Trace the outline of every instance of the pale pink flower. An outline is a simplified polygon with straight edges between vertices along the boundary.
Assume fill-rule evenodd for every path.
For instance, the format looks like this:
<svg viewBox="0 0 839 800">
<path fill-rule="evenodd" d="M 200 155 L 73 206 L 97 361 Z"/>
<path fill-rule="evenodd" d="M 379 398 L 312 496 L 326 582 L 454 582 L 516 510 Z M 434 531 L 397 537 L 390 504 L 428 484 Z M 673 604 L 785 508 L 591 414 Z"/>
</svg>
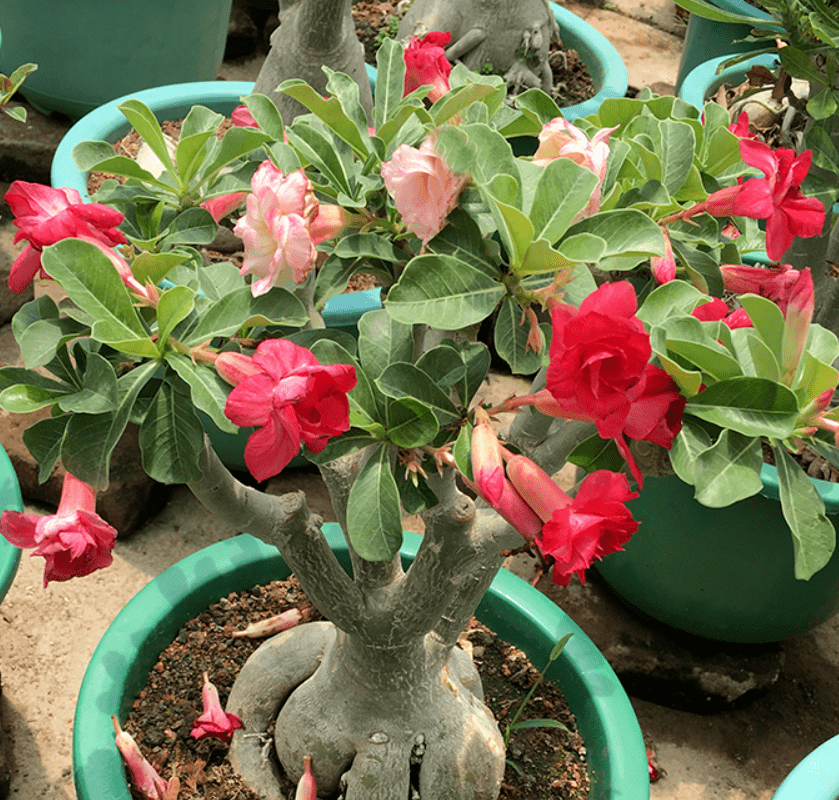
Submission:
<svg viewBox="0 0 839 800">
<path fill-rule="evenodd" d="M 24 240 L 29 243 L 12 264 L 8 284 L 10 289 L 16 293 L 22 292 L 40 270 L 42 278 L 50 278 L 42 269 L 41 253 L 44 248 L 66 238 L 84 237 L 100 242 L 107 247 L 128 242 L 116 227 L 125 219 L 123 214 L 107 206 L 97 203 L 84 203 L 78 191 L 67 188 L 56 188 L 18 180 L 13 182 L 4 197 L 15 217 L 13 223 L 18 229 L 14 239 L 14 243 Z"/>
<path fill-rule="evenodd" d="M 391 160 L 382 164 L 381 173 L 386 187 L 407 227 L 426 244 L 444 228 L 448 216 L 457 204 L 459 196 L 470 177 L 453 172 L 435 149 L 433 138 L 427 138 L 418 149 L 407 145 L 401 145 L 394 151 Z"/>
<path fill-rule="evenodd" d="M 251 274 L 257 278 L 252 284 L 251 291 L 254 296 L 265 294 L 274 286 L 281 286 L 292 281 L 299 284 L 304 281 L 313 267 L 317 258 L 316 245 L 339 232 L 350 222 L 350 217 L 342 210 L 336 213 L 333 208 L 319 221 L 320 206 L 310 181 L 302 168 L 286 176 L 271 162 L 266 160 L 258 168 L 251 181 L 252 192 L 246 199 L 246 213 L 235 225 L 234 232 L 243 239 L 245 254 L 240 274 Z"/>
<path fill-rule="evenodd" d="M 120 727 L 117 717 L 112 715 L 111 719 L 116 733 L 115 740 L 117 747 L 125 762 L 134 783 L 137 788 L 147 800 L 170 800 L 173 794 L 169 792 L 171 782 L 175 783 L 177 778 L 170 782 L 165 781 L 150 763 L 143 756 L 134 738 Z"/>
<path fill-rule="evenodd" d="M 35 548 L 31 555 L 45 557 L 44 588 L 51 581 L 65 581 L 75 577 L 82 577 L 112 564 L 112 554 L 117 532 L 95 512 L 95 489 L 67 471 L 58 508 L 55 514 L 44 516 L 5 510 L 0 517 L 0 533 L 12 544 L 20 548 Z"/>
<path fill-rule="evenodd" d="M 598 183 L 587 206 L 576 216 L 575 221 L 588 217 L 599 212 L 600 208 L 602 183 L 605 177 L 610 149 L 608 143 L 608 139 L 617 126 L 598 130 L 590 140 L 585 133 L 562 117 L 558 117 L 545 124 L 538 136 L 540 142 L 533 159 L 533 163 L 543 166 L 558 158 L 567 158 L 593 172 L 598 177 Z"/>
<path fill-rule="evenodd" d="M 209 680 L 207 673 L 205 671 L 202 692 L 203 714 L 193 723 L 194 727 L 190 735 L 197 739 L 208 737 L 217 738 L 228 743 L 232 737 L 234 730 L 245 727 L 242 721 L 236 714 L 226 712 L 222 709 L 217 689 Z"/>
</svg>

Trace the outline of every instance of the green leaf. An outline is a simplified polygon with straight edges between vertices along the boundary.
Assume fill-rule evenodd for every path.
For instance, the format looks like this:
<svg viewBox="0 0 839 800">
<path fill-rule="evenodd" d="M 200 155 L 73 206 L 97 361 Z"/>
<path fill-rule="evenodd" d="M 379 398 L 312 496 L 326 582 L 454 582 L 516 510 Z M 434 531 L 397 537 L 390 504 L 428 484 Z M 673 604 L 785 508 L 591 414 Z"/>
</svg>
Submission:
<svg viewBox="0 0 839 800">
<path fill-rule="evenodd" d="M 39 483 L 45 483 L 51 474 L 60 455 L 66 429 L 71 417 L 67 414 L 55 417 L 50 417 L 34 422 L 23 433 L 23 442 L 40 466 L 38 478 Z"/>
<path fill-rule="evenodd" d="M 253 93 L 241 99 L 256 121 L 261 131 L 276 141 L 282 142 L 284 129 L 281 115 L 275 104 L 265 94 Z"/>
<path fill-rule="evenodd" d="M 646 298 L 636 314 L 649 328 L 660 324 L 677 314 L 689 315 L 692 310 L 701 301 L 705 301 L 709 298 L 686 281 L 674 280 L 657 287 Z"/>
<path fill-rule="evenodd" d="M 66 395 L 59 400 L 58 405 L 62 411 L 95 414 L 104 413 L 116 409 L 118 402 L 117 377 L 113 366 L 104 358 L 95 352 L 87 355 L 81 390 L 77 393 Z"/>
<path fill-rule="evenodd" d="M 466 368 L 464 378 L 458 380 L 455 386 L 462 407 L 467 407 L 487 376 L 491 361 L 491 356 L 487 346 L 480 342 L 463 341 L 456 344 L 450 340 L 444 340 L 440 345 L 450 347 L 458 352 Z"/>
<path fill-rule="evenodd" d="M 569 228 L 568 234 L 587 233 L 600 237 L 608 243 L 604 256 L 622 256 L 633 255 L 647 257 L 664 255 L 664 239 L 660 228 L 649 216 L 635 209 L 618 209 L 602 212 L 595 216 L 584 219 Z"/>
<path fill-rule="evenodd" d="M 802 79 L 820 86 L 825 86 L 825 77 L 816 67 L 809 56 L 798 47 L 793 44 L 778 49 L 778 56 L 785 71 L 792 77 Z"/>
<path fill-rule="evenodd" d="M 780 364 L 782 353 L 782 341 L 784 326 L 784 316 L 777 304 L 765 298 L 751 294 L 745 294 L 738 298 L 741 304 L 748 314 L 753 324 L 754 329 Z"/>
<path fill-rule="evenodd" d="M 202 166 L 201 171 L 202 183 L 211 180 L 227 165 L 254 150 L 272 141 L 271 137 L 260 131 L 249 128 L 234 126 L 228 129 L 225 133 L 211 163 Z"/>
<path fill-rule="evenodd" d="M 439 255 L 446 255 L 471 265 L 493 278 L 501 278 L 501 273 L 493 256 L 488 252 L 487 243 L 473 218 L 461 208 L 457 208 L 448 216 L 448 224 L 427 244 L 428 250 Z"/>
<path fill-rule="evenodd" d="M 824 513 L 824 504 L 811 480 L 782 445 L 774 448 L 779 484 L 779 491 L 783 515 L 792 532 L 796 579 L 808 580 L 828 563 L 835 548 L 835 529 Z"/>
<path fill-rule="evenodd" d="M 286 131 L 289 143 L 308 161 L 318 170 L 331 185 L 348 196 L 353 194 L 339 147 L 340 142 L 333 137 L 327 137 L 321 126 L 315 125 L 313 121 L 298 117 Z"/>
<path fill-rule="evenodd" d="M 139 440 L 142 453 L 143 467 L 149 476 L 161 483 L 184 483 L 200 478 L 202 474 L 197 464 L 199 452 L 203 446 L 203 428 L 195 410 L 187 384 L 179 379 L 166 378 L 160 385 L 149 406 L 140 429 Z"/>
<path fill-rule="evenodd" d="M 505 293 L 503 286 L 480 270 L 458 259 L 443 255 L 430 254 L 416 257 L 407 265 L 398 282 L 390 291 L 384 305 L 389 314 L 395 319 L 406 324 L 420 323 L 445 330 L 455 330 L 481 322 L 492 312 Z"/>
<path fill-rule="evenodd" d="M 452 340 L 446 340 L 439 345 L 428 350 L 420 356 L 416 363 L 417 368 L 429 375 L 434 382 L 443 389 L 447 390 L 456 384 L 464 380 L 467 374 L 466 365 L 456 345 L 452 347 Z"/>
<path fill-rule="evenodd" d="M 686 0 L 679 5 L 689 12 L 703 18 L 715 21 L 728 23 L 745 24 L 756 27 L 765 28 L 767 25 L 767 19 L 755 16 L 751 16 L 734 12 L 725 11 L 703 0 Z"/>
<path fill-rule="evenodd" d="M 208 415 L 219 429 L 228 433 L 235 433 L 240 429 L 224 415 L 223 411 L 231 386 L 222 379 L 215 370 L 195 363 L 186 354 L 170 352 L 166 354 L 166 362 L 189 387 L 194 405 L 201 411 Z"/>
<path fill-rule="evenodd" d="M 170 157 L 167 145 L 159 123 L 151 110 L 141 101 L 134 99 L 130 99 L 117 106 L 134 129 L 138 132 L 165 167 L 172 175 L 176 174 L 176 168 Z"/>
<path fill-rule="evenodd" d="M 351 454 L 379 441 L 368 433 L 358 428 L 352 428 L 338 437 L 332 438 L 321 452 L 316 454 L 312 453 L 306 447 L 303 451 L 308 461 L 315 464 L 324 464 L 343 456 Z"/>
<path fill-rule="evenodd" d="M 218 225 L 206 209 L 199 207 L 192 207 L 178 214 L 172 222 L 168 225 L 158 247 L 165 248 L 173 247 L 177 245 L 208 245 L 214 240 L 218 232 Z"/>
<path fill-rule="evenodd" d="M 600 469 L 605 469 L 616 472 L 622 471 L 627 463 L 620 454 L 613 439 L 604 440 L 599 435 L 595 434 L 577 445 L 568 455 L 566 460 L 590 472 Z"/>
<path fill-rule="evenodd" d="M 835 115 L 837 108 L 837 95 L 835 91 L 829 87 L 826 87 L 807 102 L 806 107 L 808 114 L 816 120 L 831 119 Z M 788 48 L 783 48 L 782 52 Z"/>
<path fill-rule="evenodd" d="M 161 354 L 168 343 L 168 338 L 175 326 L 188 316 L 195 307 L 195 293 L 186 286 L 175 286 L 163 292 L 160 297 L 157 308 L 158 330 L 158 343 Z"/>
<path fill-rule="evenodd" d="M 411 363 L 391 363 L 376 380 L 375 384 L 384 395 L 395 399 L 412 398 L 424 404 L 433 411 L 441 425 L 448 424 L 459 417 L 459 412 L 447 395 L 428 375 Z"/>
<path fill-rule="evenodd" d="M 469 480 L 474 480 L 471 458 L 471 439 L 473 427 L 467 420 L 460 429 L 452 451 L 459 472 Z"/>
<path fill-rule="evenodd" d="M 44 387 L 25 384 L 18 384 L 4 389 L 0 393 L 0 407 L 8 413 L 19 414 L 29 413 L 54 404 L 58 400 L 67 395 L 66 391 L 50 390 Z"/>
<path fill-rule="evenodd" d="M 402 542 L 402 528 L 398 489 L 390 467 L 390 446 L 380 444 L 373 452 L 362 467 L 351 489 L 347 506 L 347 525 L 350 543 L 360 557 L 368 561 L 388 561 L 398 552 Z"/>
<path fill-rule="evenodd" d="M 400 448 L 414 448 L 431 443 L 439 431 L 439 426 L 433 411 L 423 403 L 413 398 L 404 398 L 397 400 L 390 400 L 387 405 L 386 417 L 387 439 Z"/>
<path fill-rule="evenodd" d="M 794 429 L 798 413 L 798 404 L 794 393 L 784 386 L 762 378 L 736 377 L 715 383 L 689 399 L 684 412 L 724 428 L 730 428 L 746 436 L 764 436 L 782 439 L 789 437 Z"/>
<path fill-rule="evenodd" d="M 81 142 L 74 147 L 72 152 L 73 158 L 82 173 L 93 171 L 101 171 L 124 177 L 134 178 L 174 194 L 171 185 L 165 183 L 157 178 L 150 172 L 139 165 L 136 160 L 128 157 L 115 155 L 113 145 L 106 142 Z"/>
<path fill-rule="evenodd" d="M 535 239 L 545 239 L 552 244 L 558 241 L 572 223 L 575 216 L 586 207 L 598 182 L 598 178 L 591 170 L 576 164 L 571 159 L 559 158 L 550 162 L 544 169 L 536 187 L 529 216 L 533 226 Z"/>
<path fill-rule="evenodd" d="M 674 440 L 672 448 L 669 453 L 671 464 L 675 473 L 683 482 L 694 485 L 696 481 L 696 462 L 702 452 L 711 446 L 712 440 L 706 429 L 696 420 L 689 417 L 683 419 L 681 430 Z"/>
<path fill-rule="evenodd" d="M 359 336 L 358 343 L 359 357 L 363 369 L 372 380 L 378 378 L 388 365 L 397 362 L 408 362 L 412 360 L 414 344 L 411 325 L 406 325 L 391 318 L 383 308 L 368 312 L 362 316 L 358 323 Z"/>
<path fill-rule="evenodd" d="M 542 365 L 542 353 L 531 350 L 527 350 L 526 346 L 530 331 L 530 325 L 527 319 L 522 320 L 522 310 L 516 301 L 507 296 L 502 303 L 496 318 L 494 336 L 494 344 L 499 355 L 508 363 L 513 374 L 529 375 L 537 372 Z M 545 344 L 542 336 L 543 349 Z"/>
<path fill-rule="evenodd" d="M 739 364 L 724 346 L 718 343 L 715 337 L 709 334 L 708 327 L 697 319 L 688 316 L 668 318 L 658 328 L 665 331 L 667 351 L 672 355 L 677 355 L 700 370 L 711 379 L 718 381 L 736 377 L 742 374 Z"/>
<path fill-rule="evenodd" d="M 695 499 L 705 506 L 715 508 L 724 507 L 759 493 L 763 487 L 760 477 L 760 470 L 763 462 L 761 442 L 761 438 L 744 436 L 732 430 L 723 430 L 718 439 L 713 445 L 700 453 L 695 461 Z"/>
<path fill-rule="evenodd" d="M 533 718 L 528 720 L 518 721 L 510 725 L 509 729 L 513 731 L 525 729 L 540 728 L 553 728 L 568 731 L 570 730 L 565 725 L 557 720 L 550 718 Z"/>
<path fill-rule="evenodd" d="M 111 453 L 122 435 L 128 422 L 135 402 L 141 390 L 159 368 L 158 362 L 150 361 L 136 367 L 118 380 L 119 398 L 118 407 L 113 411 L 102 414 L 73 414 L 69 421 L 61 452 L 61 457 L 66 469 L 98 490 L 104 490 L 108 484 Z"/>
<path fill-rule="evenodd" d="M 374 123 L 377 131 L 381 129 L 385 123 L 393 117 L 403 98 L 405 68 L 403 48 L 399 46 L 395 40 L 387 38 L 383 41 L 376 54 L 377 72 L 374 114 Z"/>
<path fill-rule="evenodd" d="M 346 235 L 336 242 L 333 252 L 335 256 L 342 259 L 361 258 L 371 258 L 391 262 L 402 262 L 410 258 L 410 253 L 393 245 L 389 240 L 376 233 L 365 232 Z"/>
<path fill-rule="evenodd" d="M 46 366 L 54 359 L 61 344 L 79 335 L 83 335 L 87 327 L 66 316 L 59 319 L 39 320 L 29 325 L 20 335 L 16 337 L 25 363 L 30 368 Z"/>
<path fill-rule="evenodd" d="M 72 301 L 95 320 L 92 333 L 93 338 L 110 345 L 131 347 L 125 351 L 135 355 L 156 357 L 157 351 L 133 305 L 131 297 L 109 258 L 93 244 L 77 239 L 64 239 L 44 249 L 42 256 L 44 267 L 53 278 L 60 283 Z"/>
<path fill-rule="evenodd" d="M 175 159 L 180 179 L 187 185 L 200 167 L 205 144 L 212 136 L 224 119 L 224 116 L 202 106 L 193 106 L 184 120 L 181 129 L 176 148 Z"/>
<path fill-rule="evenodd" d="M 660 181 L 671 195 L 675 195 L 687 179 L 692 167 L 696 141 L 692 127 L 687 123 L 671 119 L 665 119 L 660 122 L 661 146 L 657 153 L 661 160 L 662 170 Z"/>
</svg>

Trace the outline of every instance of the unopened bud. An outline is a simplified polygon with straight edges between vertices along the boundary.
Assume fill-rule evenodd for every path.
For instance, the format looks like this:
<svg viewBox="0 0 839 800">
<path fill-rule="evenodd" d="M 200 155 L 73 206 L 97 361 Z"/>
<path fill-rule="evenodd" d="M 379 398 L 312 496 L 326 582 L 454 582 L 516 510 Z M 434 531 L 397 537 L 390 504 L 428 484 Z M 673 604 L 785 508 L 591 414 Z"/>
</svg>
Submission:
<svg viewBox="0 0 839 800">
<path fill-rule="evenodd" d="M 297 608 L 293 608 L 279 614 L 248 625 L 244 630 L 234 631 L 231 635 L 236 638 L 246 637 L 249 638 L 261 638 L 273 635 L 296 626 L 302 621 L 304 614 Z"/>
</svg>

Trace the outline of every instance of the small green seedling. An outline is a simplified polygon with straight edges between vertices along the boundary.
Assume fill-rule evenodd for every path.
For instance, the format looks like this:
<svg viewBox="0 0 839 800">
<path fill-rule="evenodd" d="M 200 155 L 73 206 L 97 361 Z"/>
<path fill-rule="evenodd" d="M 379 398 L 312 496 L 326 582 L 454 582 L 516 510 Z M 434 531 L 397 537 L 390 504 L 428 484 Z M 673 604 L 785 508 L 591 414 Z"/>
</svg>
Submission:
<svg viewBox="0 0 839 800">
<path fill-rule="evenodd" d="M 7 108 L 6 106 L 23 82 L 26 76 L 37 69 L 37 65 L 33 63 L 27 63 L 15 69 L 9 77 L 0 73 L 0 108 L 9 116 L 21 122 L 26 122 L 26 109 L 21 107 L 11 108 Z"/>
</svg>

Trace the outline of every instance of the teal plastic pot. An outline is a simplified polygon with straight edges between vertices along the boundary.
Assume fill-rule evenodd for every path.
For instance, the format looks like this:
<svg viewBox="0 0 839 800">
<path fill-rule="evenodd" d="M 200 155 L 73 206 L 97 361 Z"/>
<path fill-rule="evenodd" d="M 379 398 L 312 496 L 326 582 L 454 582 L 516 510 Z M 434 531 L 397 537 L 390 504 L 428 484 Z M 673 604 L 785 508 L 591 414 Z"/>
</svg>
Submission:
<svg viewBox="0 0 839 800">
<path fill-rule="evenodd" d="M 209 81 L 195 83 L 164 86 L 135 93 L 130 95 L 146 104 L 160 121 L 182 119 L 193 105 L 203 105 L 217 112 L 229 115 L 245 96 L 252 92 L 253 82 Z M 51 182 L 54 187 L 67 187 L 76 189 L 82 196 L 86 196 L 86 174 L 79 170 L 72 157 L 73 148 L 82 141 L 106 141 L 114 143 L 128 133 L 130 125 L 117 107 L 127 98 L 123 97 L 105 104 L 88 114 L 71 127 L 60 143 L 52 163 Z M 361 292 L 342 294 L 330 299 L 322 313 L 327 326 L 353 333 L 357 332 L 357 321 L 366 311 L 381 307 L 380 289 L 374 289 Z M 246 471 L 244 448 L 252 429 L 242 429 L 234 434 L 222 431 L 206 415 L 199 413 L 203 425 L 223 463 L 231 469 Z M 307 463 L 302 457 L 297 465 Z"/>
<path fill-rule="evenodd" d="M 839 734 L 817 748 L 796 766 L 773 795 L 772 800 L 837 800 L 839 796 Z"/>
<path fill-rule="evenodd" d="M 641 526 L 622 552 L 613 553 L 596 564 L 597 570 L 613 590 L 643 613 L 678 630 L 716 640 L 740 643 L 778 642 L 812 629 L 839 611 L 839 549 L 826 566 L 808 581 L 795 580 L 792 535 L 782 515 L 779 498 L 777 470 L 764 464 L 760 473 L 765 487 L 760 494 L 721 509 L 706 508 L 693 499 L 694 489 L 674 476 L 645 479 L 642 494 L 627 505 Z M 813 481 L 835 525 L 839 511 L 839 485 L 820 480 Z"/>
<path fill-rule="evenodd" d="M 717 56 L 728 54 L 736 54 L 765 48 L 766 44 L 737 41 L 748 36 L 753 28 L 749 25 L 719 22 L 703 18 L 691 13 L 683 45 L 676 84 L 676 92 L 680 93 L 681 87 L 687 75 L 698 65 Z M 743 0 L 709 0 L 713 5 L 726 12 L 742 14 L 772 22 L 772 16 Z M 771 24 L 766 27 L 770 29 L 778 27 Z"/>
<path fill-rule="evenodd" d="M 290 571 L 277 550 L 246 534 L 216 544 L 187 557 L 154 579 L 127 604 L 107 630 L 92 657 L 81 686 L 74 723 L 73 768 L 77 800 L 130 800 L 121 759 L 114 742 L 111 714 L 124 720 L 135 696 L 141 690 L 159 654 L 171 643 L 184 623 L 228 593 L 286 577 Z M 644 743 L 630 702 L 609 664 L 581 629 L 546 597 L 513 574 L 501 570 L 478 609 L 477 616 L 502 637 L 525 650 L 535 665 L 543 666 L 555 642 L 568 632 L 574 634 L 547 676 L 562 688 L 586 743 L 593 784 L 591 800 L 648 800 L 649 784 Z M 342 565 L 349 570 L 349 556 L 340 527 L 330 523 L 323 528 Z M 406 533 L 401 555 L 406 563 L 414 558 L 422 537 Z"/>
<path fill-rule="evenodd" d="M 0 56 L 0 72 L 7 74 L 22 63 L 36 62 L 39 69 L 27 78 L 20 92 L 31 104 L 45 112 L 57 112 L 76 118 L 117 97 L 150 87 L 180 82 L 214 80 L 222 63 L 231 8 L 231 0 L 37 0 L 4 0 L 0 6 L 0 25 L 5 33 L 5 45 Z"/>
<path fill-rule="evenodd" d="M 19 481 L 6 451 L 0 445 L 0 512 L 6 510 L 23 511 L 23 506 Z M 2 601 L 14 578 L 20 561 L 21 551 L 12 545 L 0 535 L 0 601 Z"/>
</svg>

